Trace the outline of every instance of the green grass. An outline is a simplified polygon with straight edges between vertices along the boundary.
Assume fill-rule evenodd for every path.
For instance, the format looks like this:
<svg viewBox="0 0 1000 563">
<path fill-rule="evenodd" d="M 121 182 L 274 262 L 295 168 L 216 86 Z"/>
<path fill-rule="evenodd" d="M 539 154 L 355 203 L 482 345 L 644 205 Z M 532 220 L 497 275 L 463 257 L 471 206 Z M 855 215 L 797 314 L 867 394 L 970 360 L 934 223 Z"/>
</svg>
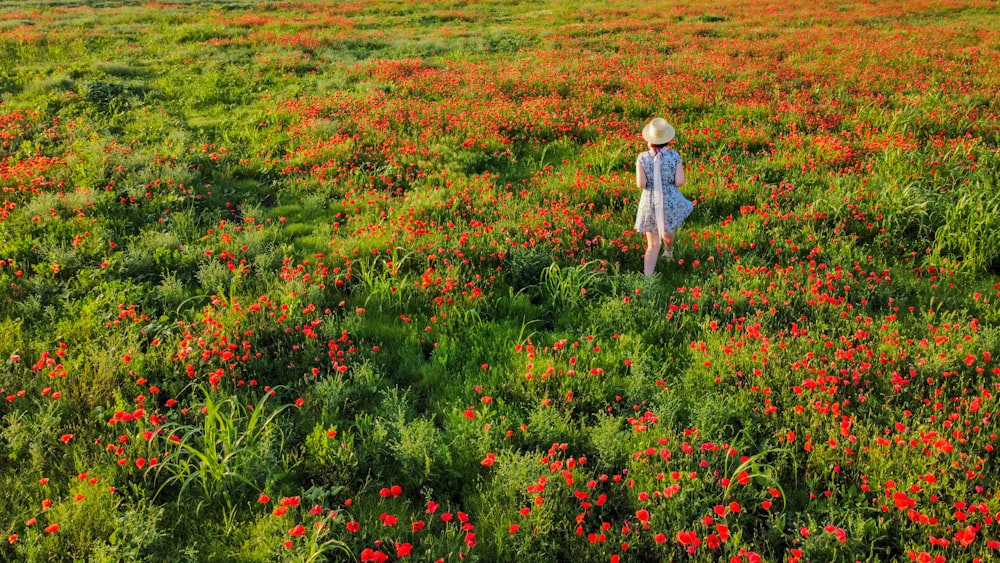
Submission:
<svg viewBox="0 0 1000 563">
<path fill-rule="evenodd" d="M 985 0 L 930 8 L 901 2 L 871 6 L 794 2 L 775 13 L 756 5 L 566 2 L 392 3 L 190 1 L 143 6 L 100 2 L 7 2 L 0 12 L 0 422 L 0 561 L 325 561 L 388 558 L 517 561 L 743 560 L 806 561 L 987 560 L 996 553 L 995 431 L 1000 243 L 997 233 L 996 23 Z M 656 278 L 641 275 L 644 239 L 631 230 L 639 194 L 633 176 L 642 125 L 659 114 L 675 125 L 695 210 L 678 234 L 676 262 L 658 264 Z"/>
</svg>

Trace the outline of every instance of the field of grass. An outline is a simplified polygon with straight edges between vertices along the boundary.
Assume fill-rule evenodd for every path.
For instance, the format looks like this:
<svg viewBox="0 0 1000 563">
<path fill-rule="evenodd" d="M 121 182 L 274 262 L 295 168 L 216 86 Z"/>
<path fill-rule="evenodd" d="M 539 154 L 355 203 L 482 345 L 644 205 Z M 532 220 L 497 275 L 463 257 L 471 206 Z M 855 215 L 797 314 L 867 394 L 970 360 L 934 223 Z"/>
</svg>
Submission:
<svg viewBox="0 0 1000 563">
<path fill-rule="evenodd" d="M 557 0 L 202 1 L 14 0 L 0 10 L 0 561 L 786 561 L 988 561 L 1000 555 L 1000 480 L 996 418 L 1000 393 L 1000 60 L 1000 12 L 993 0 L 843 2 L 829 0 L 680 2 Z M 642 276 L 643 236 L 632 229 L 639 195 L 633 172 L 643 125 L 658 115 L 674 124 L 695 210 L 678 236 L 676 263 L 660 263 L 655 278 Z"/>
</svg>

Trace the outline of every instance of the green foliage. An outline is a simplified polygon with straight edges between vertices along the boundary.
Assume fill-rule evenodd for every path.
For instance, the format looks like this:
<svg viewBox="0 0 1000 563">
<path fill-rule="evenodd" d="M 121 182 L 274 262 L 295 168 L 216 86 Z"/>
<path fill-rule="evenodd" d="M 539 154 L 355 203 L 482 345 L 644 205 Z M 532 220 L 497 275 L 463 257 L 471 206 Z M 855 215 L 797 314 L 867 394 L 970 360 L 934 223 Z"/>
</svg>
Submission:
<svg viewBox="0 0 1000 563">
<path fill-rule="evenodd" d="M 339 491 L 355 476 L 358 470 L 357 456 L 354 444 L 354 436 L 338 432 L 336 428 L 328 428 L 317 424 L 311 433 L 307 436 L 303 446 L 302 458 L 303 462 L 303 470 L 315 482 L 329 487 L 334 491 Z"/>
<path fill-rule="evenodd" d="M 998 214 L 1000 214 L 1000 199 L 997 188 L 997 176 L 991 176 L 983 179 L 967 187 L 968 191 L 950 206 L 945 213 L 944 223 L 935 234 L 934 257 L 941 260 L 946 257 L 955 256 L 950 262 L 956 263 L 959 269 L 966 272 L 995 271 L 1000 267 L 1000 240 L 998 240 Z"/>
<path fill-rule="evenodd" d="M 54 402 L 44 402 L 35 409 L 29 410 L 12 410 L 4 414 L 3 423 L 4 454 L 12 467 L 19 467 L 24 471 L 40 474 L 46 466 L 46 460 L 63 457 L 57 446 L 57 438 L 61 429 L 64 409 Z"/>
<path fill-rule="evenodd" d="M 165 434 L 178 437 L 174 449 L 161 463 L 150 469 L 160 483 L 157 493 L 169 492 L 177 503 L 190 502 L 186 495 L 198 495 L 206 499 L 201 502 L 220 503 L 231 506 L 235 496 L 247 489 L 253 490 L 280 476 L 273 473 L 284 444 L 284 436 L 277 417 L 286 409 L 285 405 L 268 411 L 270 393 L 265 393 L 257 404 L 242 406 L 235 398 L 215 399 L 213 390 L 200 388 L 204 403 L 201 408 L 202 423 L 196 425 L 179 423 L 164 426 Z"/>
<path fill-rule="evenodd" d="M 994 555 L 996 363 L 1000 347 L 998 133 L 996 18 L 983 0 L 959 6 L 872 4 L 762 6 L 696 2 L 665 11 L 645 2 L 229 2 L 134 5 L 99 2 L 5 2 L 0 9 L 0 513 L 0 561 L 320 561 L 370 559 L 569 561 L 750 559 L 800 561 L 988 560 Z M 642 276 L 643 236 L 632 231 L 637 194 L 633 165 L 643 124 L 657 114 L 673 122 L 695 210 L 677 234 L 676 260 Z"/>
</svg>

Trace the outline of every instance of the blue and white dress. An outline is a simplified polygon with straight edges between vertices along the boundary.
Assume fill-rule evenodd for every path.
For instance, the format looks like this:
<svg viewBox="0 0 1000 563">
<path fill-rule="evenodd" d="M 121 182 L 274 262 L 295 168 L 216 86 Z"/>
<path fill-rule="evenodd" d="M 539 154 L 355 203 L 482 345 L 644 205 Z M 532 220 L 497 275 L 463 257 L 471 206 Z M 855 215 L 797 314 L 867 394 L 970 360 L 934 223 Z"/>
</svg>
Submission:
<svg viewBox="0 0 1000 563">
<path fill-rule="evenodd" d="M 676 167 L 681 163 L 681 156 L 674 150 L 661 149 L 660 164 L 664 230 L 668 233 L 674 233 L 692 212 L 694 207 L 692 202 L 686 199 L 674 184 Z M 654 151 L 646 151 L 638 155 L 636 162 L 637 166 L 641 166 L 646 178 L 646 186 L 640 198 L 635 224 L 636 232 L 657 232 L 656 209 L 656 197 L 654 197 Z"/>
</svg>

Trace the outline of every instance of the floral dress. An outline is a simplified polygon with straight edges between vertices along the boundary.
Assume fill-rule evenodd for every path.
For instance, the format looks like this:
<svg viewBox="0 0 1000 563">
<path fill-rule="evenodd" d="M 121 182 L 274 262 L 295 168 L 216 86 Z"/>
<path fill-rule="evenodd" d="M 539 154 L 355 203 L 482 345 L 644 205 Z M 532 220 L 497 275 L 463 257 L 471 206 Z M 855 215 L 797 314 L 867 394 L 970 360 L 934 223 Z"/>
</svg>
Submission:
<svg viewBox="0 0 1000 563">
<path fill-rule="evenodd" d="M 677 167 L 681 162 L 680 154 L 673 150 L 661 150 L 661 171 L 663 198 L 663 208 L 664 225 L 666 232 L 671 233 L 675 232 L 692 212 L 694 207 L 691 201 L 687 200 L 674 184 L 675 172 Z M 635 224 L 636 232 L 657 232 L 655 198 L 653 194 L 654 184 L 654 154 L 651 150 L 639 154 L 636 161 L 637 166 L 641 166 L 646 178 L 646 186 L 642 193 L 639 203 Z"/>
</svg>

